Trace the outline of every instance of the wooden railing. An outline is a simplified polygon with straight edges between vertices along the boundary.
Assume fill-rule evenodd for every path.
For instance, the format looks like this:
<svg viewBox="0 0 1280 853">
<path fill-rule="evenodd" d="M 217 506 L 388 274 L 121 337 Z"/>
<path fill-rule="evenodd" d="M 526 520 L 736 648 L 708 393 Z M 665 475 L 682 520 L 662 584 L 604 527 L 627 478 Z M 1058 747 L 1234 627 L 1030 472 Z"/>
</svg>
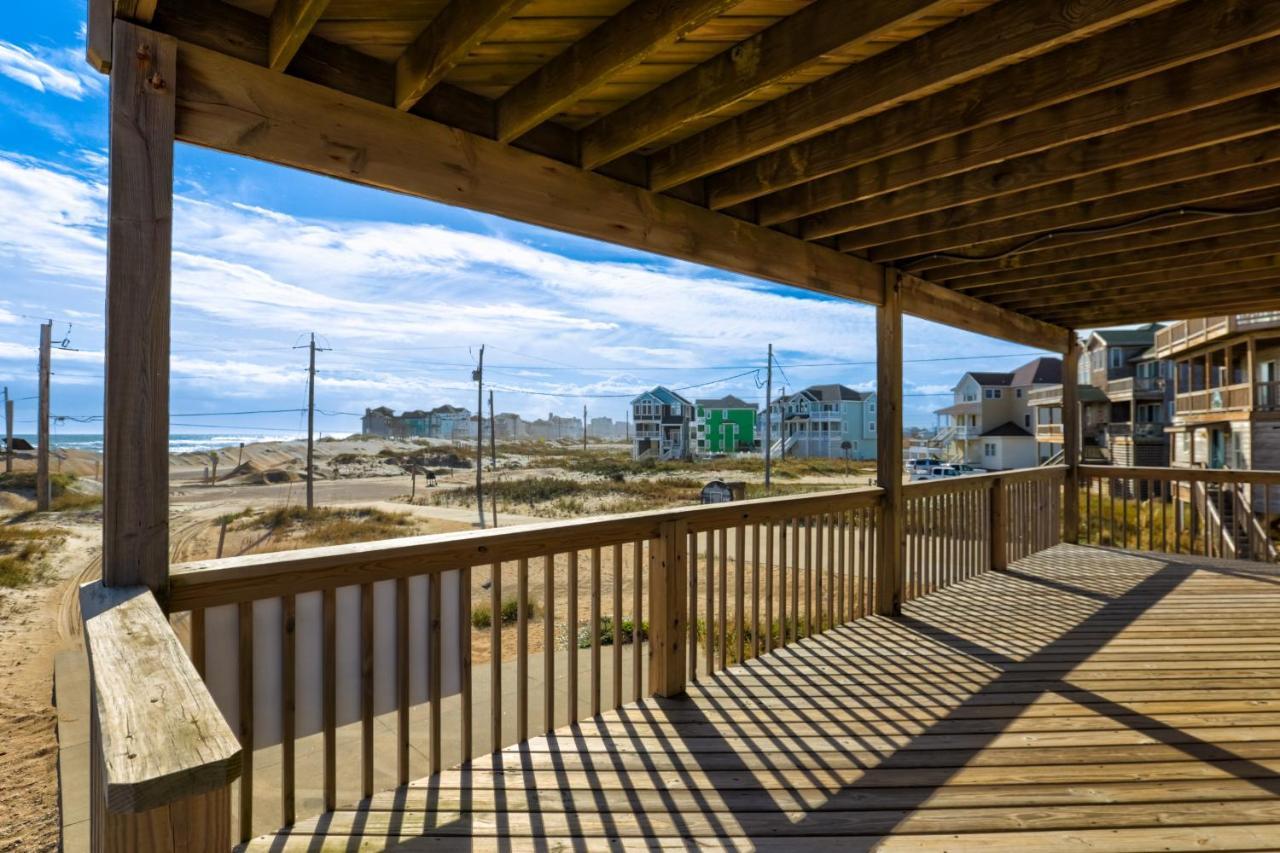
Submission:
<svg viewBox="0 0 1280 853">
<path fill-rule="evenodd" d="M 1004 569 L 1012 562 L 1059 543 L 1061 492 L 1066 468 L 1060 465 L 1047 467 L 909 483 L 904 486 L 904 580 L 902 597 L 905 602 L 994 568 Z"/>
<path fill-rule="evenodd" d="M 1140 550 L 1276 562 L 1280 505 L 1280 472 L 1192 468 L 1157 468 L 1081 466 L 1081 541 Z"/>
<path fill-rule="evenodd" d="M 1180 393 L 1176 397 L 1176 409 L 1179 414 L 1189 414 L 1233 409 L 1238 410 L 1246 410 L 1251 407 L 1250 384 L 1246 382 L 1202 390 Z"/>
<path fill-rule="evenodd" d="M 884 490 L 869 488 L 231 558 L 174 567 L 169 583 L 170 627 L 145 589 L 86 614 L 108 610 L 109 631 L 100 620 L 87 626 L 99 697 L 114 696 L 126 710 L 152 695 L 127 686 L 162 672 L 195 716 L 162 720 L 168 706 L 103 716 L 113 731 L 127 731 L 157 757 L 179 737 L 195 723 L 209 744 L 164 760 L 186 766 L 187 777 L 129 800 L 100 798 L 103 803 L 179 808 L 194 796 L 213 848 L 323 812 L 648 695 L 672 696 L 732 665 L 884 609 L 886 583 L 906 602 L 1056 544 L 1063 468 L 1057 466 L 904 485 L 902 551 L 880 541 Z M 112 658 L 106 638 L 154 622 L 167 658 Z M 895 576 L 884 561 L 902 560 Z M 127 840 L 105 849 L 134 849 Z M 189 663 L 177 641 L 185 635 Z"/>
<path fill-rule="evenodd" d="M 677 695 L 688 681 L 868 613 L 873 600 L 880 489 L 854 490 L 243 557 L 175 567 L 171 580 L 171 608 L 189 613 L 192 658 L 244 747 L 244 769 L 236 805 L 239 839 L 296 820 L 303 800 L 320 812 L 647 695 Z"/>
</svg>

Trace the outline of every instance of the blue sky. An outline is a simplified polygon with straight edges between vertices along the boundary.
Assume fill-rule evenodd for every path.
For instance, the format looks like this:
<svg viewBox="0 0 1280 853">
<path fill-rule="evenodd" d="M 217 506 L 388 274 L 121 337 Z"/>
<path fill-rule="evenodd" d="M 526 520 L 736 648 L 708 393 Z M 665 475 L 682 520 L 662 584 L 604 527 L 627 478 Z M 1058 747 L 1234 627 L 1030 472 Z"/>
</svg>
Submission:
<svg viewBox="0 0 1280 853">
<path fill-rule="evenodd" d="M 874 388 L 874 312 L 871 308 L 492 217 L 179 144 L 175 169 L 171 407 L 176 431 L 209 432 L 208 424 L 238 430 L 297 430 L 297 414 L 221 415 L 226 412 L 299 408 L 305 401 L 305 351 L 292 349 L 312 330 L 321 335 L 317 405 L 324 412 L 360 412 L 367 406 L 428 407 L 444 402 L 474 406 L 471 366 L 482 343 L 499 409 L 537 418 L 550 411 L 622 417 L 627 396 L 656 383 L 690 388 L 686 397 L 734 394 L 761 402 L 766 344 L 772 342 L 783 370 L 774 381 L 792 388 L 825 381 Z M 54 318 L 54 339 L 70 346 L 54 353 L 53 413 L 90 416 L 101 412 L 106 180 L 106 80 L 83 62 L 83 0 L 48 0 L 14 7 L 0 33 L 0 380 L 18 400 L 18 432 L 31 430 L 39 320 Z M 929 425 L 944 393 L 966 369 L 1013 369 L 1027 348 L 911 319 L 906 326 L 906 420 Z M 326 431 L 354 431 L 358 420 L 337 413 L 317 418 Z M 97 431 L 68 421 L 61 432 Z"/>
</svg>

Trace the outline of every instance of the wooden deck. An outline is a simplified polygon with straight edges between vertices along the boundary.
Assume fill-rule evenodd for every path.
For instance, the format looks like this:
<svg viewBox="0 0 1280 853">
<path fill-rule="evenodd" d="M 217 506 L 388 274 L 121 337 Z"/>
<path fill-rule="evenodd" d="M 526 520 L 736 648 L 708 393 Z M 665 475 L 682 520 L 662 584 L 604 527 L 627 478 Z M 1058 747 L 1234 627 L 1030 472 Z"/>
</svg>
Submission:
<svg viewBox="0 0 1280 853">
<path fill-rule="evenodd" d="M 818 850 L 1275 850 L 1280 844 L 1280 576 L 1268 568 L 1188 557 L 1176 560 L 1094 548 L 1061 546 L 1016 564 L 1009 572 L 984 575 L 909 604 L 900 619 L 867 618 L 693 685 L 686 700 L 652 700 L 629 706 L 330 815 L 300 823 L 288 833 L 254 840 L 248 849 L 598 850 L 654 848 Z"/>
</svg>

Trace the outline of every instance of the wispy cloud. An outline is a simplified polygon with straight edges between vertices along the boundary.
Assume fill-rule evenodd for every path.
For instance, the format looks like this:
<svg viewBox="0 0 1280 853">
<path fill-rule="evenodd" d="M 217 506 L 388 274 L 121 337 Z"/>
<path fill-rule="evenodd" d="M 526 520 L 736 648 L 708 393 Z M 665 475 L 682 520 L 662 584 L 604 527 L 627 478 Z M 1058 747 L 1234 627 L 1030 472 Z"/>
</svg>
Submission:
<svg viewBox="0 0 1280 853">
<path fill-rule="evenodd" d="M 105 90 L 103 78 L 90 70 L 76 50 L 68 48 L 25 47 L 0 39 L 0 74 L 39 92 L 80 100 Z"/>
</svg>

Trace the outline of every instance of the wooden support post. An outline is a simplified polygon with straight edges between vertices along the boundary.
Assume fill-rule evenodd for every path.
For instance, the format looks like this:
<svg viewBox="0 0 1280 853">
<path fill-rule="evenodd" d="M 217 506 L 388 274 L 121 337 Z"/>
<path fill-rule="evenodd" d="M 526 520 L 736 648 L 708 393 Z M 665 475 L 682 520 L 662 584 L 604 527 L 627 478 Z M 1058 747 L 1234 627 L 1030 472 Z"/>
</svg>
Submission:
<svg viewBox="0 0 1280 853">
<path fill-rule="evenodd" d="M 153 590 L 164 607 L 168 582 L 168 460 L 171 218 L 175 92 L 176 40 L 117 19 L 113 29 L 110 110 L 110 164 L 105 366 L 103 576 L 106 586 L 143 584 Z"/>
<path fill-rule="evenodd" d="M 1080 345 L 1073 330 L 1068 332 L 1068 339 L 1063 361 L 1062 374 L 1063 381 L 1062 388 L 1063 456 L 1066 469 L 1063 490 L 1062 538 L 1064 542 L 1075 544 L 1079 538 L 1079 470 L 1080 444 L 1080 410 L 1078 402 L 1078 387 L 1077 372 L 1080 354 Z"/>
<path fill-rule="evenodd" d="M 903 568 L 902 487 L 903 426 L 902 421 L 902 296 L 901 275 L 895 269 L 885 269 L 883 304 L 877 307 L 877 441 L 878 453 L 877 482 L 883 493 L 882 531 L 878 538 L 879 552 L 876 563 L 875 612 L 882 615 L 895 615 L 900 612 Z"/>
<path fill-rule="evenodd" d="M 687 523 L 683 521 L 668 521 L 661 524 L 659 537 L 650 541 L 650 624 L 649 643 L 651 692 L 654 696 L 671 697 L 683 694 L 686 686 L 686 669 L 684 649 L 685 636 L 688 629 L 688 586 Z"/>
<path fill-rule="evenodd" d="M 996 478 L 991 481 L 990 502 L 990 562 L 992 570 L 1003 570 L 1008 568 L 1007 544 L 1008 540 L 1008 525 L 1009 519 L 1007 493 L 1003 479 Z"/>
</svg>

